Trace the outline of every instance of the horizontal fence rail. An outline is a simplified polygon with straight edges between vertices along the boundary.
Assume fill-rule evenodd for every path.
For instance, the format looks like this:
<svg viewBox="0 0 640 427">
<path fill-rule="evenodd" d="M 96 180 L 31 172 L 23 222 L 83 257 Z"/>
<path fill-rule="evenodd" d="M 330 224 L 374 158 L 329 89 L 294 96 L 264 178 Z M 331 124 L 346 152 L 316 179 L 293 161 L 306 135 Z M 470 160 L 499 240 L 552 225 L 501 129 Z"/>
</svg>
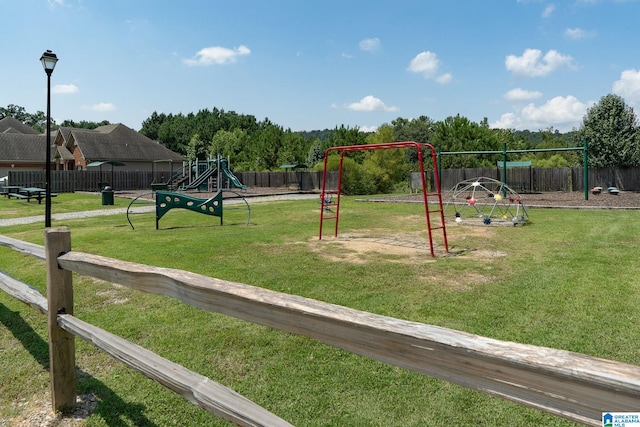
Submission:
<svg viewBox="0 0 640 427">
<path fill-rule="evenodd" d="M 235 392 L 197 373 L 191 371 L 156 354 L 109 332 L 81 320 L 69 314 L 56 313 L 56 325 L 63 330 L 86 341 L 137 371 L 177 393 L 187 400 L 226 420 L 240 426 L 258 426 L 291 427 L 289 423 Z M 0 288 L 11 296 L 44 314 L 49 314 L 47 298 L 43 297 L 36 289 L 7 275 L 0 270 Z M 44 247 L 6 237 L 0 235 L 0 244 L 42 260 L 46 260 Z M 58 364 L 65 354 L 59 354 L 59 348 L 50 353 L 51 365 Z M 57 410 L 76 401 L 74 396 L 62 396 L 62 401 L 66 400 L 66 405 L 53 405 Z M 69 364 L 68 368 L 75 369 L 74 364 Z M 57 391 L 52 386 L 52 395 Z M 62 394 L 68 390 L 58 390 Z"/>
<path fill-rule="evenodd" d="M 56 255 L 54 259 L 58 268 L 126 286 L 136 290 L 175 298 L 190 305 L 296 334 L 300 334 L 367 357 L 497 396 L 587 425 L 600 426 L 602 411 L 637 411 L 640 398 L 640 367 L 566 351 L 492 339 L 454 330 L 374 314 L 298 296 L 213 278 L 186 271 L 145 265 L 84 253 L 60 250 L 52 243 Z M 264 424 L 240 424 L 245 425 L 288 425 L 273 414 L 265 415 L 262 408 L 243 400 L 239 404 L 235 394 L 215 387 L 200 389 L 208 380 L 193 373 L 182 372 L 173 376 L 169 361 L 159 361 L 134 344 L 122 342 L 115 346 L 110 339 L 121 340 L 63 313 L 56 316 L 57 325 L 88 341 L 125 363 L 207 409 L 216 412 L 204 403 L 213 400 L 221 405 L 226 397 L 235 402 L 247 418 L 263 420 Z M 40 307 L 43 302 L 27 285 L 16 292 L 16 282 L 0 274 L 0 287 L 10 294 L 32 306 Z M 40 258 L 42 251 L 18 241 L 0 236 L 0 244 Z M 62 240 L 68 239 L 68 230 L 61 228 L 48 231 Z M 250 404 L 258 413 L 245 409 Z M 160 363 L 158 370 L 150 367 L 155 363 Z"/>
<path fill-rule="evenodd" d="M 187 369 L 137 345 L 85 322 L 73 316 L 63 314 L 58 316 L 58 324 L 61 328 L 86 341 L 137 371 L 179 394 L 185 399 L 197 405 L 218 416 L 241 426 L 292 426 L 290 424 L 235 392 L 201 375 Z"/>
</svg>

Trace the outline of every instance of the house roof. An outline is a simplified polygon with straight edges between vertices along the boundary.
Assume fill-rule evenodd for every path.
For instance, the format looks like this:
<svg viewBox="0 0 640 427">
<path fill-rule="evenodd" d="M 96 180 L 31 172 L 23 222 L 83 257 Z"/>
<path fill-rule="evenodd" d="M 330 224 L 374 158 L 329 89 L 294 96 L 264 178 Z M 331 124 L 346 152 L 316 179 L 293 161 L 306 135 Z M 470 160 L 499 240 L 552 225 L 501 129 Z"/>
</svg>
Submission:
<svg viewBox="0 0 640 427">
<path fill-rule="evenodd" d="M 62 127 L 51 134 L 52 159 L 56 156 L 65 160 L 73 160 L 73 148 L 77 146 L 86 162 L 105 161 L 138 162 L 151 162 L 157 160 L 171 160 L 179 162 L 186 160 L 183 156 L 168 149 L 162 145 L 131 129 L 121 124 L 112 124 L 99 127 L 93 130 Z M 45 140 L 46 136 L 25 125 L 11 117 L 6 117 L 0 121 L 0 162 L 22 163 L 46 162 Z"/>
<path fill-rule="evenodd" d="M 6 133 L 0 133 L 0 161 L 7 161 L 19 163 L 22 162 L 40 162 L 44 164 L 46 161 L 46 135 L 36 134 Z M 52 155 L 54 149 L 52 144 L 48 145 L 52 148 Z"/>
<path fill-rule="evenodd" d="M 67 147 L 63 146 L 56 146 L 57 152 L 60 158 L 61 158 L 66 161 L 74 160 L 74 158 L 73 154 L 69 151 Z"/>
<path fill-rule="evenodd" d="M 77 145 L 87 162 L 104 161 L 144 161 L 165 160 L 184 161 L 184 157 L 168 149 L 162 145 L 131 129 L 121 124 L 112 124 L 99 127 L 93 130 L 61 128 L 60 132 L 66 146 Z"/>
<path fill-rule="evenodd" d="M 39 134 L 39 132 L 27 125 L 12 117 L 7 116 L 0 120 L 0 133 L 9 133 L 30 134 L 35 135 Z"/>
</svg>

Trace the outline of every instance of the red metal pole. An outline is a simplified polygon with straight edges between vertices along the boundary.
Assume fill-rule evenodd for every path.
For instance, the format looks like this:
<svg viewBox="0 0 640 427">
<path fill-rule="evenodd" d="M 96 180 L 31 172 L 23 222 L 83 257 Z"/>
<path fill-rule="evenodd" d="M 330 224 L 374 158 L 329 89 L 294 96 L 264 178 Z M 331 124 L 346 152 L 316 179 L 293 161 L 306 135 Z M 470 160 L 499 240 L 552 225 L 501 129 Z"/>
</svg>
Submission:
<svg viewBox="0 0 640 427">
<path fill-rule="evenodd" d="M 440 186 L 437 163 L 437 158 L 434 147 L 429 144 L 410 141 L 398 142 L 331 147 L 325 151 L 324 166 L 321 200 L 322 206 L 320 218 L 320 239 L 322 238 L 322 234 L 324 215 L 324 199 L 326 192 L 327 159 L 331 151 L 341 151 L 340 157 L 338 175 L 338 182 L 335 221 L 335 228 L 334 237 L 337 237 L 339 224 L 339 215 L 344 156 L 346 152 L 353 151 L 358 151 L 397 148 L 415 148 L 418 150 L 423 196 L 423 200 L 425 207 L 425 215 L 429 237 L 431 255 L 435 257 L 433 245 L 432 231 L 426 181 L 424 166 L 424 157 L 422 151 L 422 147 L 427 147 L 431 150 L 431 154 L 435 175 L 436 194 L 438 197 L 439 209 L 441 222 L 441 226 L 436 228 L 443 228 L 445 252 L 448 252 L 448 247 Z"/>
</svg>

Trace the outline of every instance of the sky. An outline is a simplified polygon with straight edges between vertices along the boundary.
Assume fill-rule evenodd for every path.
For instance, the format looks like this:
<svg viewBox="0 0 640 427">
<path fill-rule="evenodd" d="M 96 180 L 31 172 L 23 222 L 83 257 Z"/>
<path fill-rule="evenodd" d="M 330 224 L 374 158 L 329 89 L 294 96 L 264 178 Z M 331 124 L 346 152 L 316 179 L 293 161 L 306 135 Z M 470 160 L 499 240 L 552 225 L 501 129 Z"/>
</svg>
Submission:
<svg viewBox="0 0 640 427">
<path fill-rule="evenodd" d="M 478 123 L 486 118 L 491 127 L 536 131 L 550 128 L 564 132 L 579 128 L 588 108 L 610 92 L 621 96 L 634 110 L 640 108 L 640 24 L 640 0 L 390 0 L 226 0 L 0 0 L 0 106 L 19 105 L 29 113 L 46 110 L 47 77 L 39 60 L 44 50 L 51 50 L 60 58 L 51 77 L 51 114 L 58 124 L 64 120 L 122 123 L 137 131 L 152 113 L 186 114 L 214 108 L 255 116 L 294 131 L 331 129 L 342 125 L 368 132 L 399 117 L 410 119 L 426 116 L 437 122 L 458 114 Z"/>
</svg>

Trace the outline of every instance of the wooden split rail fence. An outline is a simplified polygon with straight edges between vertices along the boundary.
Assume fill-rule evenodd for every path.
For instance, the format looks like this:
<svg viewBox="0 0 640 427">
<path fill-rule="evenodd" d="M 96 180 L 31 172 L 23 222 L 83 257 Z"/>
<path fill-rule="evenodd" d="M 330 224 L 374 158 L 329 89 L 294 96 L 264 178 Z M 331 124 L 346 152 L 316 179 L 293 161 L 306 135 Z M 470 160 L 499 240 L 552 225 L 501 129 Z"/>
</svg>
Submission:
<svg viewBox="0 0 640 427">
<path fill-rule="evenodd" d="M 0 272 L 0 288 L 13 297 L 48 315 L 52 402 L 55 409 L 75 405 L 76 393 L 74 336 L 79 337 L 215 415 L 242 426 L 291 426 L 286 421 L 229 389 L 147 350 L 73 316 L 72 272 L 123 285 L 140 291 L 172 297 L 196 307 L 312 338 L 367 357 L 497 396 L 587 425 L 601 426 L 602 411 L 624 412 L 640 410 L 640 367 L 561 350 L 496 340 L 453 330 L 374 314 L 297 296 L 213 278 L 185 271 L 138 264 L 100 256 L 72 251 L 69 229 L 62 227 L 45 230 L 45 247 L 1 236 L 0 244 L 45 261 L 47 273 L 47 299 L 32 287 Z"/>
</svg>

